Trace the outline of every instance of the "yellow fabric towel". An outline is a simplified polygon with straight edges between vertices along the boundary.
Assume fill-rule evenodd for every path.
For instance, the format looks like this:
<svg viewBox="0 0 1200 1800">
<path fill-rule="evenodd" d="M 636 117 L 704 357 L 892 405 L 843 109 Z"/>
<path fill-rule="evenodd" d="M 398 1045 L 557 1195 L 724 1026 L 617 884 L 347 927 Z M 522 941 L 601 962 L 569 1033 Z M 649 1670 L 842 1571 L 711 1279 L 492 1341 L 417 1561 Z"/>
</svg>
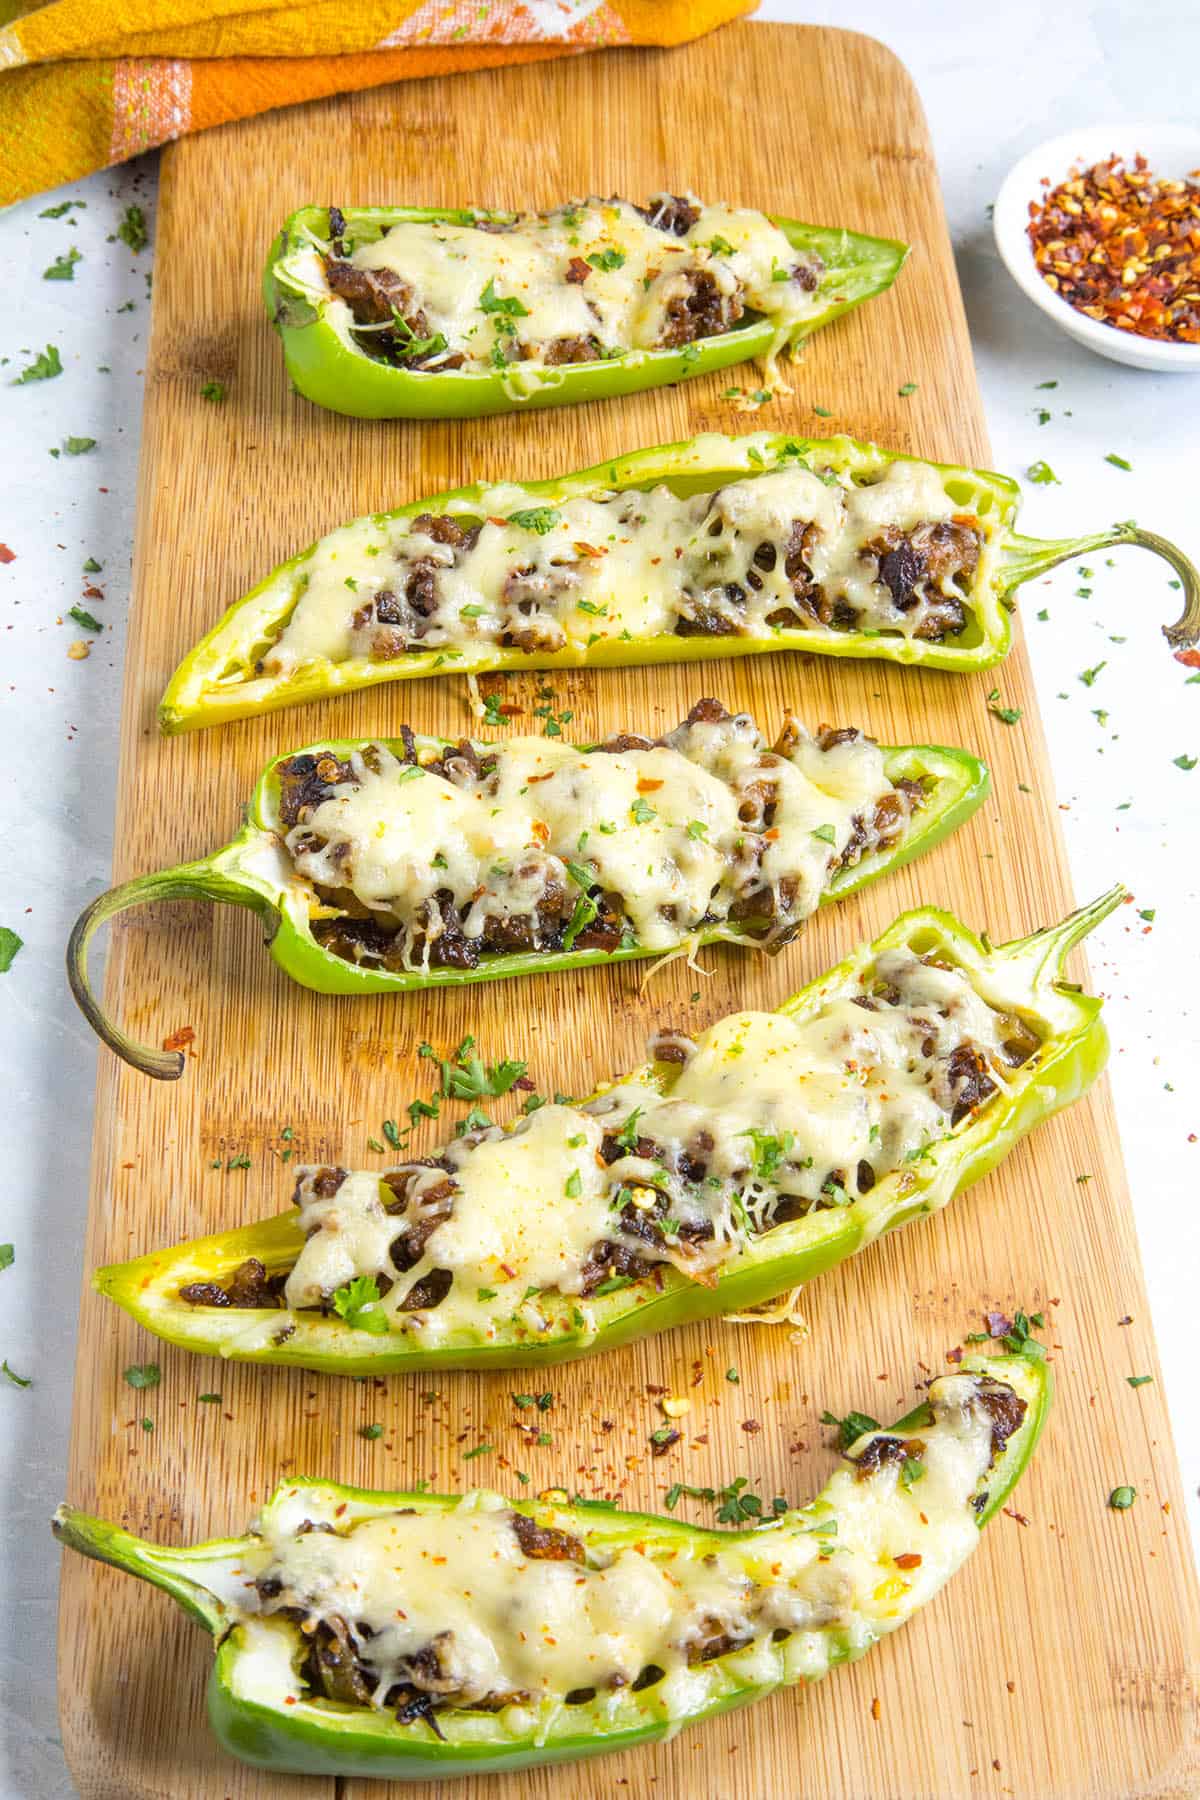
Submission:
<svg viewBox="0 0 1200 1800">
<path fill-rule="evenodd" d="M 308 0 L 153 0 L 134 8 L 107 0 L 56 0 L 33 6 L 26 0 L 0 0 L 0 205 L 6 205 L 125 159 L 192 131 L 326 95 L 412 78 L 444 75 L 616 46 L 675 46 L 753 10 L 758 0 Z"/>
</svg>

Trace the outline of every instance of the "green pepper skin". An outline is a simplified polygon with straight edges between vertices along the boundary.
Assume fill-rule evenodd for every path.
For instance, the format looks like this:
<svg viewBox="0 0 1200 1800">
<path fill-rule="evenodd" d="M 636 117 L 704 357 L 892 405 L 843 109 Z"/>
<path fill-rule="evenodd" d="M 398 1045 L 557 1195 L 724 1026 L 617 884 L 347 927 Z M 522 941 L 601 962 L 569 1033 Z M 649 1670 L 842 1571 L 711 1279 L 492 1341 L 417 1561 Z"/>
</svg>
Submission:
<svg viewBox="0 0 1200 1800">
<path fill-rule="evenodd" d="M 488 1334 L 463 1328 L 435 1347 L 423 1347 L 408 1334 L 374 1335 L 317 1313 L 287 1315 L 294 1329 L 283 1343 L 272 1343 L 266 1329 L 280 1314 L 271 1310 L 196 1307 L 177 1298 L 183 1284 L 226 1279 L 252 1255 L 273 1274 L 290 1266 L 304 1244 L 295 1212 L 96 1270 L 92 1284 L 162 1340 L 201 1354 L 350 1375 L 546 1366 L 606 1351 L 685 1323 L 763 1305 L 856 1254 L 890 1231 L 939 1210 L 994 1168 L 1035 1125 L 1083 1096 L 1104 1066 L 1109 1048 L 1099 1000 L 1062 985 L 1067 952 L 1122 901 L 1125 889 L 1118 887 L 1050 930 L 992 949 L 947 913 L 928 908 L 903 914 L 877 941 L 862 947 L 787 1001 L 780 1011 L 800 1020 L 855 982 L 860 971 L 888 949 L 908 945 L 934 952 L 966 970 L 985 997 L 1030 1021 L 1044 1038 L 1043 1049 L 1010 1075 L 1005 1089 L 914 1163 L 885 1177 L 848 1207 L 817 1210 L 763 1234 L 709 1288 L 665 1268 L 662 1291 L 644 1292 L 638 1284 L 589 1299 L 591 1327 L 564 1296 L 548 1336 L 521 1335 L 507 1320 L 487 1319 Z M 246 1334 L 261 1323 L 260 1341 L 247 1346 Z"/>
<path fill-rule="evenodd" d="M 329 208 L 308 206 L 291 215 L 272 245 L 262 279 L 266 310 L 282 341 L 286 366 L 295 390 L 318 405 L 352 417 L 436 419 L 474 417 L 613 398 L 680 381 L 769 354 L 777 336 L 770 321 L 755 314 L 754 322 L 676 350 L 635 350 L 599 362 L 530 369 L 517 365 L 509 372 L 451 370 L 436 373 L 399 368 L 371 359 L 355 342 L 349 327 L 338 322 L 333 308 L 290 278 L 285 264 L 289 248 L 314 238 L 329 243 Z M 826 266 L 818 291 L 825 303 L 796 329 L 793 345 L 891 285 L 908 255 L 908 245 L 778 217 L 772 220 L 798 252 L 819 254 Z M 375 234 L 399 222 L 509 222 L 515 215 L 496 211 L 405 207 L 347 209 L 344 216 L 350 230 L 365 226 Z"/>
<path fill-rule="evenodd" d="M 605 1717 L 603 1700 L 557 1710 L 548 1727 L 513 1731 L 502 1714 L 443 1715 L 448 1737 L 441 1742 L 420 1722 L 403 1726 L 391 1716 L 324 1700 L 301 1700 L 290 1706 L 255 1700 L 238 1691 L 238 1663 L 245 1649 L 241 1626 L 232 1624 L 224 1602 L 204 1584 L 205 1574 L 237 1557 L 248 1539 L 225 1539 L 176 1550 L 155 1545 L 64 1505 L 54 1514 L 53 1531 L 67 1546 L 165 1589 L 219 1641 L 207 1695 L 210 1724 L 223 1747 L 244 1761 L 282 1773 L 422 1779 L 512 1771 L 632 1748 L 672 1737 L 682 1728 L 765 1697 L 780 1685 L 807 1678 L 784 1673 L 782 1658 L 776 1680 L 751 1680 L 735 1654 L 700 1665 L 687 1712 L 671 1714 L 652 1688 L 638 1702 L 631 1724 Z M 553 1508 L 555 1526 L 618 1547 L 648 1538 L 692 1545 L 702 1539 L 715 1551 L 771 1533 L 804 1531 L 824 1503 L 820 1494 L 807 1506 L 785 1514 L 772 1524 L 734 1533 L 694 1526 L 671 1517 L 627 1512 L 586 1500 Z M 975 1520 L 980 1531 L 1009 1498 L 1032 1456 L 1050 1409 L 1053 1383 L 1048 1365 L 1015 1356 L 964 1359 L 961 1370 L 1008 1382 L 1026 1399 L 1026 1417 L 994 1462 L 987 1476 L 987 1502 Z M 404 1507 L 438 1512 L 457 1505 L 460 1496 L 381 1493 L 300 1479 L 283 1484 L 279 1496 L 310 1484 L 334 1493 L 359 1514 Z M 829 1666 L 859 1660 L 879 1637 L 855 1644 L 829 1627 Z M 922 1404 L 890 1428 L 893 1432 L 916 1431 L 929 1422 L 929 1408 Z M 512 1510 L 536 1514 L 535 1504 L 517 1500 Z M 454 1721 L 465 1716 L 473 1722 L 461 1736 Z"/>
<path fill-rule="evenodd" d="M 148 1075 L 174 1080 L 183 1072 L 184 1056 L 138 1044 L 105 1015 L 88 984 L 87 953 L 90 936 L 105 920 L 133 906 L 171 898 L 203 898 L 250 908 L 263 920 L 272 959 L 295 981 L 318 992 L 341 995 L 412 991 L 441 986 L 460 987 L 481 982 L 631 961 L 661 954 L 638 946 L 610 951 L 592 949 L 488 956 L 475 969 L 431 968 L 429 972 L 364 968 L 321 947 L 310 931 L 308 888 L 291 877 L 280 837 L 278 765 L 288 757 L 325 750 L 343 759 L 367 742 L 383 742 L 402 758 L 406 752 L 400 739 L 331 740 L 277 757 L 262 774 L 248 807 L 246 825 L 235 840 L 208 858 L 130 881 L 98 897 L 78 918 L 68 943 L 67 966 L 72 993 L 95 1031 L 120 1057 Z M 980 807 L 990 788 L 987 766 L 964 750 L 930 745 L 887 748 L 884 765 L 890 780 L 930 778 L 932 785 L 924 805 L 893 849 L 869 855 L 835 875 L 819 904 L 825 905 L 849 896 L 936 846 Z M 752 942 L 729 924 L 717 924 L 696 935 L 696 944 Z M 422 751 L 446 749 L 446 741 L 423 737 L 416 741 Z"/>
<path fill-rule="evenodd" d="M 1176 546 L 1127 522 L 1081 538 L 1050 542 L 1019 536 L 1014 529 L 1021 492 L 1006 475 L 932 462 L 951 498 L 981 519 L 990 534 L 970 598 L 971 622 L 955 637 L 939 641 L 821 627 L 775 630 L 768 637 L 663 635 L 646 639 L 608 638 L 532 654 L 479 640 L 463 650 L 428 650 L 385 661 L 312 659 L 287 676 L 258 675 L 255 664 L 295 609 L 315 544 L 281 565 L 227 611 L 173 673 L 159 708 L 160 729 L 169 736 L 393 681 L 503 671 L 642 666 L 706 661 L 784 651 L 884 661 L 964 673 L 984 671 L 1004 659 L 1012 645 L 1011 596 L 1019 585 L 1074 557 L 1119 544 L 1136 544 L 1164 557 L 1177 572 L 1186 598 L 1182 617 L 1164 633 L 1175 647 L 1200 637 L 1200 574 Z M 570 499 L 665 484 L 680 494 L 714 490 L 727 483 L 803 461 L 873 480 L 894 460 L 917 460 L 845 436 L 824 440 L 758 433 L 735 437 L 713 434 L 628 454 L 566 476 L 522 485 L 535 502 L 557 507 Z M 486 508 L 487 485 L 477 484 L 422 498 L 375 518 L 379 524 L 448 510 L 476 514 Z"/>
</svg>

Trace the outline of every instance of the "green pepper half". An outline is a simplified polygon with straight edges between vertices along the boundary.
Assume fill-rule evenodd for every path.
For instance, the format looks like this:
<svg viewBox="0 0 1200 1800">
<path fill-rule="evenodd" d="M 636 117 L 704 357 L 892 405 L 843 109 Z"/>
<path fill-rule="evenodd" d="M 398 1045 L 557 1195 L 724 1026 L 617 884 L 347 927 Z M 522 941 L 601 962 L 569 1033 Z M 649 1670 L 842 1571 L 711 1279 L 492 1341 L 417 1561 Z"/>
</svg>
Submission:
<svg viewBox="0 0 1200 1800">
<path fill-rule="evenodd" d="M 600 361 L 554 367 L 515 364 L 503 371 L 427 371 L 395 367 L 369 357 L 354 340 L 352 322 L 341 321 L 329 295 L 315 289 L 292 260 L 297 249 L 329 248 L 329 208 L 308 206 L 291 215 L 272 245 L 264 273 L 264 297 L 268 315 L 281 336 L 288 373 L 298 392 L 326 409 L 356 417 L 433 419 L 480 416 L 613 398 L 680 381 L 770 354 L 778 345 L 776 327 L 760 314 L 731 331 L 676 349 L 633 350 Z M 771 219 L 798 252 L 819 255 L 824 265 L 815 307 L 789 341 L 794 345 L 849 310 L 891 286 L 909 253 L 906 244 L 775 216 Z M 345 226 L 356 239 L 375 238 L 397 223 L 435 221 L 458 225 L 512 222 L 517 215 L 498 211 L 401 207 L 345 209 Z"/>
<path fill-rule="evenodd" d="M 1172 646 L 1193 643 L 1200 634 L 1200 574 L 1176 546 L 1127 522 L 1071 540 L 1045 541 L 1017 535 L 1013 528 L 1020 499 L 1018 484 L 1003 474 L 933 463 L 951 500 L 977 517 L 986 536 L 962 631 L 941 640 L 827 626 L 773 629 L 768 635 L 682 636 L 673 632 L 644 639 L 609 637 L 534 654 L 468 636 L 461 645 L 406 653 L 390 660 L 312 658 L 285 675 L 259 674 L 258 663 L 285 628 L 304 590 L 313 554 L 337 538 L 336 532 L 281 565 L 230 610 L 179 664 L 158 708 L 161 728 L 166 734 L 201 728 L 390 681 L 458 673 L 651 665 L 785 651 L 882 660 L 961 672 L 984 670 L 1005 658 L 1011 643 L 1011 596 L 1021 584 L 1072 558 L 1121 544 L 1137 544 L 1163 557 L 1177 572 L 1186 595 L 1183 615 L 1164 632 Z M 558 506 L 569 500 L 663 484 L 681 496 L 799 463 L 862 481 L 877 480 L 890 462 L 917 460 L 845 437 L 817 440 L 759 433 L 733 438 L 716 434 L 636 452 L 573 474 L 521 487 L 530 505 Z M 377 527 L 430 512 L 480 518 L 498 509 L 491 487 L 477 484 L 421 499 L 373 519 Z M 504 495 L 511 513 L 514 495 L 511 486 Z"/>
<path fill-rule="evenodd" d="M 801 1021 L 848 991 L 860 993 L 859 977 L 884 951 L 905 947 L 955 965 L 989 1005 L 1022 1018 L 1041 1042 L 1032 1057 L 1006 1075 L 1004 1088 L 922 1153 L 847 1205 L 815 1210 L 754 1237 L 723 1266 L 714 1286 L 702 1285 L 666 1266 L 656 1280 L 627 1281 L 590 1296 L 584 1308 L 571 1295 L 542 1295 L 538 1305 L 549 1326 L 544 1332 L 481 1301 L 477 1318 L 427 1347 L 412 1333 L 389 1330 L 377 1336 L 330 1313 L 194 1305 L 179 1297 L 182 1286 L 227 1281 L 245 1260 L 257 1257 L 270 1276 L 290 1269 L 305 1242 L 295 1212 L 97 1270 L 92 1284 L 163 1340 L 207 1355 L 354 1375 L 437 1369 L 541 1366 L 597 1353 L 693 1320 L 761 1307 L 870 1245 L 887 1232 L 939 1210 L 994 1167 L 1035 1125 L 1080 1098 L 1100 1073 L 1109 1049 L 1099 999 L 1083 994 L 1063 977 L 1066 953 L 1123 900 L 1125 889 L 1118 887 L 1054 927 L 994 949 L 942 910 L 922 909 L 902 915 L 878 940 L 861 948 L 788 1000 L 780 1010 Z M 645 1069 L 669 1092 L 670 1067 Z"/>
<path fill-rule="evenodd" d="M 342 759 L 371 742 L 383 743 L 403 761 L 406 751 L 399 738 L 317 743 L 275 759 L 262 774 L 247 808 L 247 821 L 237 838 L 209 857 L 132 880 L 97 897 L 76 920 L 67 949 L 68 978 L 79 1006 L 101 1039 L 130 1065 L 156 1078 L 173 1079 L 183 1074 L 184 1056 L 136 1043 L 108 1017 L 92 993 L 87 974 L 87 950 L 92 933 L 106 920 L 131 907 L 167 899 L 206 899 L 251 908 L 265 924 L 270 952 L 277 964 L 299 984 L 323 993 L 360 995 L 451 986 L 635 960 L 662 953 L 636 945 L 611 951 L 591 949 L 487 955 L 471 970 L 432 966 L 427 972 L 361 967 L 323 947 L 312 934 L 313 890 L 295 875 L 282 841 L 278 764 L 295 755 L 326 752 Z M 990 790 L 986 765 L 964 750 L 931 746 L 886 748 L 885 771 L 892 783 L 906 777 L 924 784 L 926 800 L 893 848 L 868 854 L 834 874 L 819 904 L 840 900 L 934 847 L 976 811 Z M 720 922 L 693 935 L 697 946 L 720 941 L 753 944 L 735 925 Z M 416 739 L 418 752 L 442 753 L 448 742 L 424 737 Z"/>
<path fill-rule="evenodd" d="M 843 1663 L 855 1661 L 914 1614 L 969 1556 L 983 1527 L 1006 1502 L 1031 1458 L 1051 1404 L 1052 1378 L 1046 1362 L 1012 1356 L 963 1360 L 961 1374 L 936 1380 L 926 1400 L 885 1433 L 872 1428 L 847 1448 L 851 1467 L 841 1467 L 811 1503 L 749 1530 L 726 1532 L 550 1493 L 533 1503 L 474 1494 L 466 1505 L 499 1505 L 580 1540 L 594 1566 L 635 1545 L 649 1558 L 705 1558 L 765 1586 L 792 1542 L 818 1546 L 817 1559 L 850 1564 L 868 1576 L 832 1623 L 768 1638 L 688 1668 L 685 1681 L 665 1680 L 661 1667 L 622 1689 L 545 1696 L 493 1712 L 447 1707 L 436 1712 L 436 1728 L 424 1719 L 403 1723 L 386 1711 L 319 1698 L 298 1673 L 305 1646 L 294 1623 L 242 1613 L 238 1604 L 266 1557 L 258 1533 L 177 1549 L 162 1547 L 65 1505 L 56 1510 L 53 1530 L 65 1545 L 164 1589 L 218 1641 L 207 1697 L 210 1723 L 222 1746 L 243 1760 L 278 1772 L 425 1779 L 523 1769 L 661 1741 L 687 1726 L 765 1697 L 780 1686 L 813 1682 Z M 914 1466 L 938 1453 L 940 1437 L 955 1430 L 944 1412 L 960 1393 L 968 1406 L 977 1381 L 1021 1413 L 1016 1430 L 992 1439 L 991 1462 L 975 1480 L 965 1475 L 931 1514 L 920 1482 L 910 1491 Z M 264 1510 L 260 1531 L 284 1508 L 337 1516 L 337 1531 L 402 1507 L 433 1517 L 463 1505 L 461 1497 L 382 1493 L 301 1479 L 281 1485 Z M 877 1528 L 868 1541 L 852 1499 L 859 1479 L 888 1483 L 869 1518 Z M 879 1438 L 895 1440 L 895 1461 L 871 1475 L 856 1465 Z M 896 1562 L 880 1546 L 889 1542 L 922 1547 Z"/>
</svg>

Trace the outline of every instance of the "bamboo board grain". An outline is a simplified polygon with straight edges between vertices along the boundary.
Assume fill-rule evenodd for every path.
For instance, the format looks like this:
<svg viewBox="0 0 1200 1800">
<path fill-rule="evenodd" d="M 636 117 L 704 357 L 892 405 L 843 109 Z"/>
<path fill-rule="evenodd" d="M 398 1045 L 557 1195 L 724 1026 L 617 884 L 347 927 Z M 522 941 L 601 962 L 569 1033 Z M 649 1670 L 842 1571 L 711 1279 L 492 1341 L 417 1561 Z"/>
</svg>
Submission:
<svg viewBox="0 0 1200 1800">
<path fill-rule="evenodd" d="M 199 854 L 228 836 L 260 765 L 278 749 L 322 735 L 471 728 L 458 680 L 409 685 L 168 743 L 155 735 L 153 707 L 178 656 L 224 606 L 282 557 L 345 518 L 477 477 L 542 476 L 702 429 L 823 430 L 814 405 L 833 409 L 828 426 L 943 459 L 987 461 L 987 443 L 926 126 L 907 74 L 881 45 L 849 33 L 744 24 L 676 53 L 619 53 L 352 95 L 211 132 L 167 151 L 163 167 L 117 825 L 116 878 Z M 304 1471 L 377 1486 L 562 1485 L 654 1509 L 671 1480 L 718 1484 L 741 1472 L 763 1493 L 805 1499 L 832 1463 L 816 1420 L 823 1406 L 893 1415 L 990 1304 L 1047 1308 L 1059 1379 L 1057 1412 L 1012 1516 L 996 1520 L 969 1567 L 919 1620 L 856 1667 L 655 1748 L 569 1770 L 462 1783 L 462 1796 L 684 1796 L 1176 1796 L 1197 1791 L 1195 1581 L 1160 1386 L 1131 1390 L 1122 1377 L 1157 1367 L 1111 1106 L 1103 1086 L 949 1211 L 821 1280 L 804 1298 L 812 1337 L 711 1323 L 552 1375 L 551 1447 L 526 1448 L 504 1375 L 371 1384 L 209 1363 L 158 1345 L 90 1291 L 83 1295 L 70 1499 L 140 1529 L 182 1540 L 240 1528 L 281 1475 Z M 670 727 L 704 691 L 773 722 L 788 701 L 808 720 L 858 721 L 883 740 L 960 743 L 984 750 L 995 773 L 994 801 L 948 845 L 894 879 L 826 913 L 776 962 L 710 952 L 707 981 L 675 964 L 643 995 L 633 968 L 401 1000 L 335 1001 L 302 994 L 272 969 L 250 916 L 175 905 L 117 929 L 107 971 L 110 1003 L 150 1040 L 191 1024 L 197 1050 L 180 1085 L 154 1085 L 102 1055 L 86 1266 L 277 1211 L 288 1195 L 280 1129 L 293 1125 L 298 1158 L 370 1163 L 365 1139 L 427 1084 L 415 1047 L 475 1034 L 488 1055 L 524 1055 L 542 1085 L 575 1091 L 636 1061 L 653 1022 L 702 1025 L 738 1005 L 770 1006 L 908 905 L 945 902 L 998 939 L 1059 916 L 1070 900 L 1030 674 L 1021 645 L 996 680 L 1024 720 L 1008 731 L 987 712 L 991 681 L 784 656 L 687 669 L 557 675 L 550 684 L 580 738 Z M 302 201 L 542 204 L 589 191 L 642 197 L 668 187 L 906 238 L 914 253 L 895 290 L 815 339 L 788 395 L 748 422 L 719 397 L 729 374 L 616 404 L 457 425 L 371 425 L 323 415 L 291 395 L 257 296 L 260 255 L 278 221 Z M 90 1797 L 367 1800 L 367 1783 L 272 1778 L 224 1759 L 201 1717 L 209 1646 L 166 1599 L 72 1558 L 63 1568 L 60 1659 L 64 1743 L 80 1792 Z M 693 1395 L 687 1441 L 662 1461 L 649 1459 L 650 1383 Z M 155 1358 L 162 1386 L 135 1396 L 122 1369 Z M 1137 1485 L 1139 1504 L 1119 1516 L 1104 1501 L 1119 1480 Z M 213 376 L 229 388 L 224 407 L 199 397 Z M 485 1441 L 496 1451 L 464 1465 L 462 1452 Z M 248 1172 L 210 1167 L 246 1151 Z M 508 689 L 531 708 L 534 678 Z"/>
</svg>

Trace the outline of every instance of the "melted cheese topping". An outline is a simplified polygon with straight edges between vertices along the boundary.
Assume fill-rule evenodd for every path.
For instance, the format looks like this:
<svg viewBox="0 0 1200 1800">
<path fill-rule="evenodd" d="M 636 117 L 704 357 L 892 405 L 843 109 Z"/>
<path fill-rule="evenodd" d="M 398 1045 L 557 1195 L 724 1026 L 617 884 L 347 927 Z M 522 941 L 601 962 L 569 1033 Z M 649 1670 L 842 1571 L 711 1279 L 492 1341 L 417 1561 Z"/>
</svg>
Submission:
<svg viewBox="0 0 1200 1800">
<path fill-rule="evenodd" d="M 732 481 L 715 492 L 678 496 L 667 486 L 574 498 L 553 506 L 515 485 L 486 491 L 476 519 L 461 513 L 449 518 L 452 533 L 430 515 L 357 521 L 322 540 L 307 556 L 298 603 L 260 664 L 267 675 L 288 675 L 310 660 L 390 660 L 414 652 L 467 655 L 488 645 L 551 652 L 603 642 L 702 632 L 768 638 L 782 629 L 875 629 L 909 636 L 942 635 L 960 628 L 983 533 L 978 521 L 958 512 L 935 469 L 921 462 L 896 460 L 868 485 L 831 469 L 818 473 L 797 464 Z M 955 536 L 951 553 L 927 548 L 912 562 L 881 568 L 887 545 L 940 525 Z"/>
<path fill-rule="evenodd" d="M 296 1680 L 266 1639 L 271 1613 L 296 1608 L 312 1630 L 326 1623 L 352 1648 L 375 1706 L 384 1706 L 391 1690 L 418 1689 L 449 1707 L 562 1699 L 571 1692 L 624 1693 L 644 1670 L 661 1670 L 663 1702 L 679 1714 L 708 1694 L 702 1666 L 709 1656 L 738 1653 L 748 1671 L 761 1655 L 764 1683 L 781 1677 L 766 1646 L 779 1631 L 796 1637 L 787 1649 L 786 1678 L 824 1674 L 837 1647 L 859 1652 L 906 1620 L 964 1560 L 980 1537 L 973 1503 L 993 1463 L 992 1417 L 980 1396 L 985 1389 L 1013 1404 L 1011 1389 L 964 1372 L 931 1383 L 932 1424 L 900 1436 L 901 1456 L 839 1469 L 812 1506 L 737 1542 L 647 1528 L 631 1542 L 618 1514 L 590 1528 L 575 1515 L 539 1508 L 537 1526 L 568 1535 L 574 1558 L 561 1561 L 525 1554 L 509 1506 L 498 1494 L 474 1493 L 445 1510 L 349 1509 L 336 1491 L 302 1486 L 276 1498 L 258 1527 L 258 1584 L 240 1612 L 253 1625 L 251 1690 L 282 1681 L 293 1694 Z M 851 1448 L 859 1460 L 882 1435 L 874 1431 Z"/>
<path fill-rule="evenodd" d="M 332 1198 L 317 1198 L 310 1171 L 296 1190 L 306 1242 L 289 1277 L 285 1298 L 291 1309 L 322 1305 L 353 1276 L 386 1277 L 380 1305 L 394 1331 L 415 1331 L 431 1346 L 458 1329 L 493 1335 L 501 1324 L 521 1322 L 531 1336 L 551 1328 L 546 1296 L 588 1294 L 605 1274 L 605 1245 L 636 1252 L 644 1279 L 658 1261 L 705 1281 L 778 1223 L 821 1207 L 845 1207 L 949 1133 L 956 1108 L 970 1112 L 1004 1084 L 1016 1024 L 988 1008 L 961 970 L 932 966 L 899 949 L 883 954 L 863 978 L 863 992 L 837 995 L 809 1018 L 749 1012 L 726 1017 L 702 1036 L 669 1086 L 646 1074 L 578 1106 L 546 1105 L 510 1129 L 487 1127 L 445 1145 L 435 1164 L 411 1164 L 385 1182 L 377 1175 L 347 1176 Z M 390 1257 L 390 1248 L 437 1203 L 418 1260 Z M 438 1271 L 453 1277 L 447 1293 L 427 1305 L 413 1291 Z M 986 1086 L 968 1091 L 957 1055 L 966 1049 L 971 1070 L 986 1070 Z"/>
<path fill-rule="evenodd" d="M 328 797 L 305 809 L 286 840 L 297 873 L 323 891 L 346 892 L 391 928 L 400 927 L 404 965 L 425 966 L 446 925 L 447 900 L 465 937 L 488 946 L 488 921 L 527 920 L 531 948 L 565 948 L 590 919 L 577 909 L 588 894 L 618 899 L 631 943 L 653 951 L 673 949 L 702 925 L 726 920 L 739 899 L 770 894 L 762 912 L 777 940 L 814 912 L 838 867 L 898 835 L 912 800 L 877 829 L 876 807 L 893 789 L 878 745 L 859 735 L 825 749 L 792 725 L 784 754 L 770 751 L 749 715 L 686 724 L 653 748 L 587 752 L 548 738 L 515 738 L 476 747 L 481 768 L 453 758 L 452 775 L 401 763 L 381 745 L 350 755 L 349 779 L 328 787 Z"/>
<path fill-rule="evenodd" d="M 430 333 L 445 341 L 426 366 L 436 369 L 443 357 L 458 355 L 469 369 L 494 370 L 512 360 L 543 365 L 550 346 L 563 339 L 595 340 L 602 356 L 658 347 L 670 330 L 669 307 L 690 292 L 690 278 L 698 273 L 711 279 L 718 293 L 774 321 L 781 344 L 818 309 L 816 259 L 803 257 L 762 213 L 723 206 L 704 207 L 683 237 L 659 230 L 628 202 L 591 200 L 544 214 L 525 214 L 510 226 L 485 228 L 434 221 L 400 221 L 377 240 L 356 245 L 348 258 L 358 270 L 387 270 L 401 277 L 413 294 L 404 311 L 423 313 Z M 343 310 L 369 350 L 370 334 L 354 324 L 346 303 L 331 296 L 328 305 Z"/>
</svg>

